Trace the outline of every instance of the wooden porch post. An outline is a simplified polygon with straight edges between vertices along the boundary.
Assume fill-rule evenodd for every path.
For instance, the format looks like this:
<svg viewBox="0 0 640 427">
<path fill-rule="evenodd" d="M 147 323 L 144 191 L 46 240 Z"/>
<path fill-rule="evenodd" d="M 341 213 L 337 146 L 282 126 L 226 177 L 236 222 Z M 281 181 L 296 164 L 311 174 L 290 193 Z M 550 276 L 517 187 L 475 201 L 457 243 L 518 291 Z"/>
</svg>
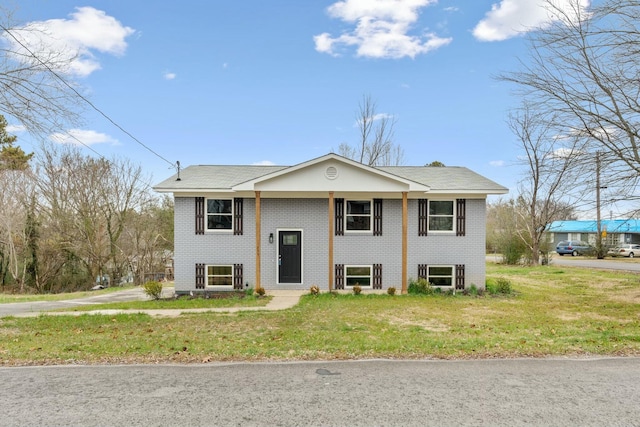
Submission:
<svg viewBox="0 0 640 427">
<path fill-rule="evenodd" d="M 256 229 L 256 281 L 255 286 L 256 292 L 261 286 L 261 206 L 260 191 L 255 191 Z"/>
<path fill-rule="evenodd" d="M 328 208 L 329 212 L 328 219 L 329 223 L 328 256 L 328 288 L 331 293 L 332 290 L 333 282 L 334 278 L 333 276 L 334 272 L 333 267 L 333 254 L 334 232 L 334 192 L 330 191 L 329 194 L 329 204 Z"/>
<path fill-rule="evenodd" d="M 408 224 L 408 211 L 407 192 L 402 192 L 402 262 L 401 266 L 402 272 L 402 289 L 401 293 L 406 295 L 407 291 L 407 266 L 408 244 L 407 240 Z"/>
</svg>

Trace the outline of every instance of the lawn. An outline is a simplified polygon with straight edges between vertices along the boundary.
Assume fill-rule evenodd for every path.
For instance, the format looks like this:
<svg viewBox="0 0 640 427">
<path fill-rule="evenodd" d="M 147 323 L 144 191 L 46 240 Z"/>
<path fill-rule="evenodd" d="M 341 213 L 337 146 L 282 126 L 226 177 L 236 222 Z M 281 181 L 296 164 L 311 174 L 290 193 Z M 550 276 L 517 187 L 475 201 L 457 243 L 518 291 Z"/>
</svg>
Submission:
<svg viewBox="0 0 640 427">
<path fill-rule="evenodd" d="M 488 265 L 488 278 L 508 278 L 513 284 L 514 294 L 509 296 L 445 296 L 332 295 L 304 296 L 298 306 L 285 311 L 257 312 L 189 314 L 174 318 L 154 318 L 141 314 L 121 315 L 41 316 L 37 318 L 0 318 L 0 364 L 145 363 L 169 362 L 190 363 L 237 360 L 282 360 L 392 358 L 474 358 L 621 355 L 640 355 L 640 280 L 637 274 L 597 271 L 571 267 L 544 266 L 533 268 Z"/>
</svg>

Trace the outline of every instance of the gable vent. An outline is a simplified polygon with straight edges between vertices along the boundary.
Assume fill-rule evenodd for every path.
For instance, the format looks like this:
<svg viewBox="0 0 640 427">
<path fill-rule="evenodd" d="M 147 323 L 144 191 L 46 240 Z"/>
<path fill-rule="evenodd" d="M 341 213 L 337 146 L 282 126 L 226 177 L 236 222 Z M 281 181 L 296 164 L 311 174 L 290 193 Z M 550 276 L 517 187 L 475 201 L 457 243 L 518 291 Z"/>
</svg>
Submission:
<svg viewBox="0 0 640 427">
<path fill-rule="evenodd" d="M 331 180 L 335 179 L 338 175 L 338 171 L 335 166 L 330 166 L 326 169 L 325 174 L 325 176 L 326 178 Z"/>
</svg>

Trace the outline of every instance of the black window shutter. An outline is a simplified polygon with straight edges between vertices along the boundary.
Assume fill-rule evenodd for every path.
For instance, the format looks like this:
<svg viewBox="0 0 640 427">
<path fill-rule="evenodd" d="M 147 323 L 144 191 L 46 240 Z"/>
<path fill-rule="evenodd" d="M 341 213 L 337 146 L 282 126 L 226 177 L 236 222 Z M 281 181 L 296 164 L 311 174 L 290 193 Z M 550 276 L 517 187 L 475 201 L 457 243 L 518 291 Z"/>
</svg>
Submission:
<svg viewBox="0 0 640 427">
<path fill-rule="evenodd" d="M 234 230 L 233 235 L 243 235 L 243 198 L 234 198 Z"/>
<path fill-rule="evenodd" d="M 206 279 L 205 272 L 205 264 L 204 264 L 199 263 L 195 265 L 196 273 L 196 289 L 205 289 L 205 283 Z"/>
<path fill-rule="evenodd" d="M 243 264 L 234 264 L 233 281 L 233 288 L 237 290 L 242 290 L 243 288 Z"/>
<path fill-rule="evenodd" d="M 205 226 L 205 201 L 204 197 L 195 197 L 195 234 L 204 234 Z"/>
<path fill-rule="evenodd" d="M 465 236 L 466 230 L 465 231 L 466 221 L 466 199 L 457 199 L 456 202 L 456 236 Z"/>
<path fill-rule="evenodd" d="M 419 280 L 420 278 L 428 280 L 428 268 L 427 264 L 419 264 L 418 267 L 418 276 Z"/>
<path fill-rule="evenodd" d="M 344 235 L 344 200 L 345 199 L 341 198 L 334 199 L 335 205 L 335 235 L 340 236 Z"/>
<path fill-rule="evenodd" d="M 419 219 L 418 217 L 419 222 L 418 229 L 419 227 L 418 234 L 420 236 L 427 236 L 428 226 L 428 199 L 418 199 L 418 213 Z"/>
<path fill-rule="evenodd" d="M 382 206 L 383 202 L 382 199 L 373 199 L 373 236 L 382 236 Z"/>
<path fill-rule="evenodd" d="M 344 265 L 342 264 L 336 264 L 335 267 L 335 289 L 344 289 Z"/>
<path fill-rule="evenodd" d="M 458 290 L 464 290 L 465 288 L 465 265 L 461 265 L 459 264 L 455 266 L 455 289 Z"/>
<path fill-rule="evenodd" d="M 382 264 L 374 264 L 373 267 L 373 289 L 382 289 Z"/>
</svg>

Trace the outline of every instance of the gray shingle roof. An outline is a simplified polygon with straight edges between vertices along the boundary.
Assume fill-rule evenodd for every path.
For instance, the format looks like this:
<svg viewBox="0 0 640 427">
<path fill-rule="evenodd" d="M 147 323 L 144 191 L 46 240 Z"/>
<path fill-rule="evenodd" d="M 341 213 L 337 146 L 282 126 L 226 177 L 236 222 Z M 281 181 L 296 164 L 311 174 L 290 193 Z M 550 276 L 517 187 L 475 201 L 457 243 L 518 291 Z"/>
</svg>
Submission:
<svg viewBox="0 0 640 427">
<path fill-rule="evenodd" d="M 228 190 L 239 184 L 287 169 L 290 166 L 222 165 L 195 165 L 188 167 L 181 171 L 181 180 L 177 181 L 177 174 L 157 184 L 154 189 L 165 192 L 181 191 L 216 190 Z M 470 192 L 492 194 L 500 194 L 508 192 L 506 188 L 464 167 L 436 167 L 414 166 L 389 166 L 375 168 L 386 173 L 430 187 L 433 192 Z"/>
</svg>

